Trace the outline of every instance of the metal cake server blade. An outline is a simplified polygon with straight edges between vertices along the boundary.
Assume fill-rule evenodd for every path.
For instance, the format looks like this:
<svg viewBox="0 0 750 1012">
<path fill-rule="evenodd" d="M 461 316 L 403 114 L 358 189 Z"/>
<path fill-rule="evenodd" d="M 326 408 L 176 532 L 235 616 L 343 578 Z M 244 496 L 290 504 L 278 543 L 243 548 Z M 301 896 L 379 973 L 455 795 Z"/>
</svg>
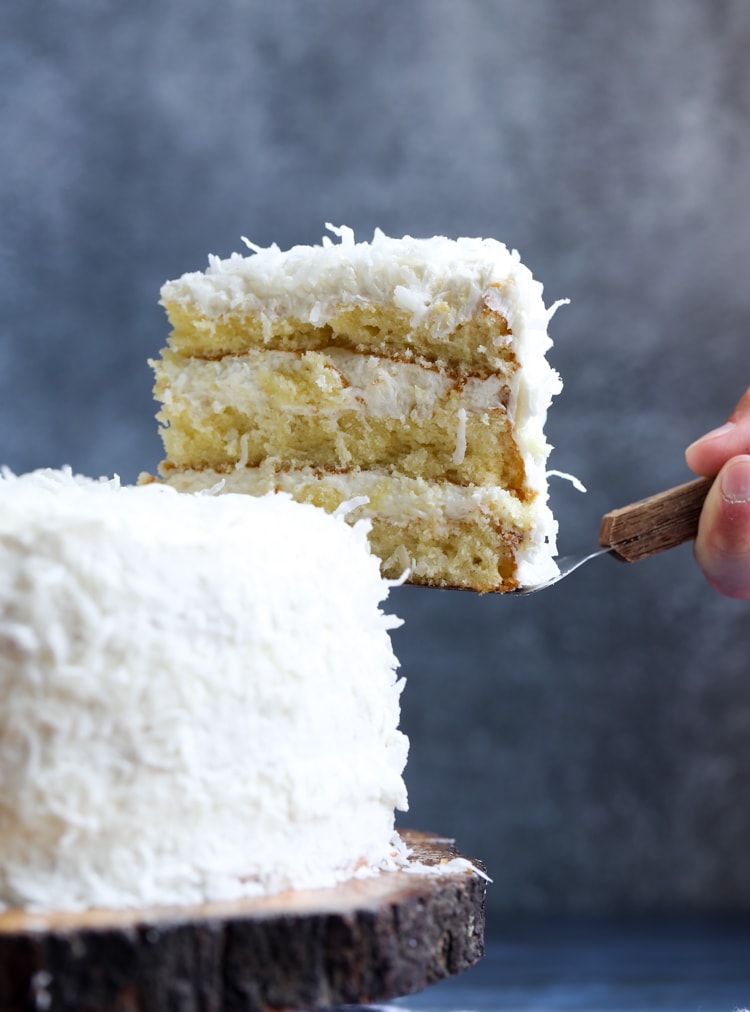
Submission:
<svg viewBox="0 0 750 1012">
<path fill-rule="evenodd" d="M 607 513 L 602 519 L 598 547 L 580 554 L 561 557 L 556 560 L 560 572 L 549 580 L 537 585 L 520 587 L 510 593 L 516 595 L 528 595 L 553 586 L 590 560 L 608 553 L 623 562 L 637 562 L 677 546 L 695 538 L 702 506 L 714 479 L 700 478 Z"/>
</svg>

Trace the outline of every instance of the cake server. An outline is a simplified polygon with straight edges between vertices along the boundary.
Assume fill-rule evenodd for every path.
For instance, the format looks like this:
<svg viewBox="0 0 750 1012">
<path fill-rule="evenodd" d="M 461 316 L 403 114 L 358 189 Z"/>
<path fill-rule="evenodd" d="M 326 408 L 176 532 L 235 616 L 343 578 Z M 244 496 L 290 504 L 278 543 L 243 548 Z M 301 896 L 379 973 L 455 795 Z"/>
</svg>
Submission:
<svg viewBox="0 0 750 1012">
<path fill-rule="evenodd" d="M 609 512 L 602 518 L 599 537 L 599 546 L 589 552 L 556 558 L 560 573 L 544 583 L 518 588 L 510 593 L 518 595 L 527 595 L 554 585 L 591 559 L 608 554 L 623 562 L 637 562 L 677 546 L 696 537 L 702 506 L 713 481 L 709 478 L 700 478 Z"/>
</svg>

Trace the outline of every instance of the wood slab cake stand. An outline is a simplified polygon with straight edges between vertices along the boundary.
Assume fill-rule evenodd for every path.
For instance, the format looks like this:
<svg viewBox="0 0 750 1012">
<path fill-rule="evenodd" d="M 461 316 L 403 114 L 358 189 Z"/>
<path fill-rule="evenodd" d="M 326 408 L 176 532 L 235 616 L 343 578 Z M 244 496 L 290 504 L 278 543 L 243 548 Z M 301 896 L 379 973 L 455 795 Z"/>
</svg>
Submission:
<svg viewBox="0 0 750 1012">
<path fill-rule="evenodd" d="M 275 1012 L 381 1001 L 411 993 L 471 967 L 483 954 L 485 880 L 478 873 L 462 867 L 438 875 L 415 871 L 384 872 L 372 878 L 354 879 L 334 888 L 198 906 L 37 915 L 13 910 L 0 913 L 0 1011 L 5 1012 L 235 1012 Z M 459 856 L 451 841 L 426 834 L 401 832 L 416 862 L 437 866 Z"/>
</svg>

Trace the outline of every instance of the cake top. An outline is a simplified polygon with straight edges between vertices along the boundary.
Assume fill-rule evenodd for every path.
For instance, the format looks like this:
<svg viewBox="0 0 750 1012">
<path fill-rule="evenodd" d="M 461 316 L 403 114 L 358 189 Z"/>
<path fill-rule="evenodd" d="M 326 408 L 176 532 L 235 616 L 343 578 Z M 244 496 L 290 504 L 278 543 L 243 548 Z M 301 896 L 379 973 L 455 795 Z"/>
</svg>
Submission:
<svg viewBox="0 0 750 1012">
<path fill-rule="evenodd" d="M 300 504 L 283 494 L 255 498 L 236 494 L 214 495 L 208 492 L 185 495 L 165 485 L 122 486 L 117 478 L 93 480 L 65 470 L 44 469 L 17 477 L 5 468 L 0 473 L 0 566 L 6 581 L 0 584 L 0 623 L 17 628 L 25 622 L 40 640 L 59 637 L 67 652 L 75 649 L 76 625 L 94 592 L 96 609 L 122 616 L 135 601 L 145 617 L 149 606 L 154 610 L 153 621 L 164 625 L 167 617 L 181 629 L 163 628 L 164 636 L 209 632 L 207 624 L 227 617 L 236 623 L 223 633 L 245 643 L 253 636 L 269 637 L 261 621 L 241 621 L 237 600 L 246 607 L 256 600 L 266 615 L 287 609 L 292 598 L 300 609 L 295 630 L 302 655 L 313 624 L 318 631 L 324 618 L 332 636 L 340 636 L 335 616 L 321 616 L 318 601 L 346 603 L 353 631 L 400 624 L 377 610 L 391 584 L 380 576 L 379 561 L 371 554 L 367 538 L 369 522 L 347 525 L 341 516 L 332 516 L 313 506 Z M 32 587 L 37 572 L 59 563 L 60 588 L 50 576 Z M 31 575 L 15 586 L 13 573 L 23 569 Z M 21 656 L 11 652 L 0 668 Z M 211 594 L 207 594 L 205 580 L 211 580 Z M 170 602 L 182 598 L 177 608 Z"/>
<path fill-rule="evenodd" d="M 161 304 L 175 303 L 211 319 L 238 310 L 289 316 L 318 326 L 344 308 L 370 301 L 389 301 L 410 315 L 412 327 L 427 325 L 439 335 L 447 333 L 463 320 L 470 318 L 484 301 L 506 318 L 512 330 L 527 316 L 527 324 L 545 334 L 548 315 L 542 299 L 542 286 L 521 261 L 519 255 L 495 239 L 434 237 L 425 239 L 406 237 L 395 239 L 376 229 L 371 242 L 356 242 L 351 228 L 326 225 L 340 241 L 336 243 L 325 235 L 320 245 L 297 245 L 283 252 L 276 244 L 264 249 L 244 239 L 252 254 L 235 253 L 224 259 L 211 254 L 206 272 L 189 272 L 161 287 Z"/>
</svg>

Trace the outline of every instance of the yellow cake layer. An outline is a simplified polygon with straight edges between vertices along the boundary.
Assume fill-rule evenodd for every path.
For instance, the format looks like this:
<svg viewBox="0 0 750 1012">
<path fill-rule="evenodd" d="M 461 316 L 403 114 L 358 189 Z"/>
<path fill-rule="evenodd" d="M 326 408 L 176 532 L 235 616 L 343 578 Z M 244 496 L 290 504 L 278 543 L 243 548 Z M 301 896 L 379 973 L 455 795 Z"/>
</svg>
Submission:
<svg viewBox="0 0 750 1012">
<path fill-rule="evenodd" d="M 327 352 L 257 352 L 217 360 L 187 359 L 168 350 L 154 365 L 156 377 L 155 395 L 163 404 L 158 416 L 169 465 L 179 468 L 214 468 L 222 471 L 235 465 L 256 466 L 268 457 L 289 469 L 309 465 L 322 469 L 343 470 L 353 465 L 394 470 L 413 477 L 438 478 L 459 484 L 498 484 L 523 496 L 524 465 L 514 440 L 506 408 L 507 390 L 499 378 L 457 380 L 438 370 L 331 349 Z"/>
<path fill-rule="evenodd" d="M 312 503 L 331 513 L 347 502 L 353 503 L 345 518 L 351 523 L 364 518 L 371 520 L 370 542 L 373 552 L 381 558 L 383 575 L 399 580 L 408 569 L 410 582 L 440 586 L 470 587 L 483 592 L 512 590 L 517 586 L 516 561 L 518 554 L 533 560 L 541 551 L 534 532 L 539 505 L 524 504 L 501 488 L 458 487 L 444 482 L 428 482 L 423 479 L 355 469 L 345 474 L 322 472 L 310 467 L 297 470 L 276 470 L 268 461 L 262 467 L 237 469 L 232 471 L 166 469 L 162 480 L 184 492 L 213 488 L 222 493 L 238 492 L 257 496 L 279 491 L 289 493 L 296 501 Z"/>
<path fill-rule="evenodd" d="M 382 356 L 425 361 L 443 366 L 461 375 L 486 376 L 494 372 L 511 373 L 516 367 L 507 321 L 501 313 L 489 309 L 485 302 L 469 321 L 458 324 L 451 333 L 443 333 L 430 324 L 412 325 L 411 314 L 393 307 L 367 306 L 350 308 L 337 314 L 320 327 L 292 317 L 264 317 L 261 313 L 227 312 L 213 318 L 202 314 L 197 309 L 164 298 L 163 303 L 173 329 L 169 337 L 170 347 L 184 355 L 202 358 L 217 358 L 227 355 L 242 355 L 253 349 L 291 350 L 318 350 L 335 347 L 357 350 Z"/>
</svg>

